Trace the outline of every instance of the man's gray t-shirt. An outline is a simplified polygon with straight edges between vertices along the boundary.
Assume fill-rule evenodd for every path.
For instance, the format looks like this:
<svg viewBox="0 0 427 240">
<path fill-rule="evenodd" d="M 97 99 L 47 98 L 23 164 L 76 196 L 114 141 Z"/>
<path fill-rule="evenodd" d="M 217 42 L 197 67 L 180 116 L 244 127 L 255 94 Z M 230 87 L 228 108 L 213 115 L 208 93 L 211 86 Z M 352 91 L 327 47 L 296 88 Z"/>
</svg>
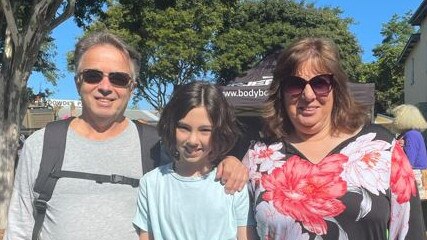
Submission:
<svg viewBox="0 0 427 240">
<path fill-rule="evenodd" d="M 129 185 L 114 184 L 108 183 L 99 184 L 94 181 L 81 179 L 61 178 L 57 183 L 47 209 L 46 215 L 39 240 L 133 240 L 139 238 L 133 227 L 132 222 L 136 207 L 137 188 L 133 188 Z M 104 141 L 90 140 L 79 135 L 72 129 L 68 129 L 64 161 L 62 170 L 75 171 L 109 175 L 117 174 L 138 179 L 142 176 L 141 151 L 138 134 L 135 124 L 129 121 L 129 126 L 119 135 Z M 36 195 L 33 191 L 34 184 L 38 173 L 42 153 L 44 128 L 35 133 L 26 140 L 18 166 L 9 212 L 9 221 L 4 240 L 30 240 L 34 224 L 33 209 L 33 201 Z"/>
</svg>

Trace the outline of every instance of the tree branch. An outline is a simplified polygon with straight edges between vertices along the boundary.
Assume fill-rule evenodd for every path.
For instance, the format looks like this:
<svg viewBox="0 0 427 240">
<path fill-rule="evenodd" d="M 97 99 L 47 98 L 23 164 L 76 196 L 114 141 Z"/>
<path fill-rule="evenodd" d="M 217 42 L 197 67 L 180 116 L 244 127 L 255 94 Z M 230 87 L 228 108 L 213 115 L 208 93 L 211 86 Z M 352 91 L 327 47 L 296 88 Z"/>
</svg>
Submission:
<svg viewBox="0 0 427 240">
<path fill-rule="evenodd" d="M 51 2 L 49 2 L 53 0 L 47 0 L 49 1 L 43 0 L 34 5 L 33 10 L 33 12 L 27 26 L 24 37 L 24 41 L 29 43 L 33 40 L 33 36 L 40 31 L 35 29 L 43 28 L 45 23 L 39 21 L 40 15 L 43 14 L 43 18 L 46 18 L 46 12 L 45 14 L 46 9 Z M 26 46 L 30 46 L 27 43 Z"/>
<path fill-rule="evenodd" d="M 167 84 L 158 79 L 151 79 L 147 81 L 151 82 L 150 83 L 149 86 L 144 86 L 140 84 L 138 87 L 142 94 L 141 97 L 144 99 L 152 106 L 157 110 L 160 110 L 164 108 L 166 100 L 166 96 Z"/>
<path fill-rule="evenodd" d="M 2 8 L 4 16 L 5 16 L 8 27 L 10 31 L 11 37 L 13 41 L 15 46 L 19 46 L 19 41 L 18 30 L 12 8 L 9 0 L 0 0 L 1 1 L 0 4 Z"/>
<path fill-rule="evenodd" d="M 54 19 L 48 27 L 50 32 L 52 30 L 55 28 L 63 22 L 72 16 L 75 10 L 75 8 L 76 0 L 69 0 L 65 10 L 64 11 L 61 15 Z"/>
</svg>

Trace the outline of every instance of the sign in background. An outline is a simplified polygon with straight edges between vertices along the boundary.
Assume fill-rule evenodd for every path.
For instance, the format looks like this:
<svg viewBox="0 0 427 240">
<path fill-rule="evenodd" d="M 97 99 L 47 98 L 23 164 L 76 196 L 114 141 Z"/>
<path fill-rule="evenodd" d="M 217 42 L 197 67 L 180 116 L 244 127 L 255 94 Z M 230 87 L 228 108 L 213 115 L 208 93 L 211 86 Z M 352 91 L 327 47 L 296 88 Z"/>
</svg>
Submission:
<svg viewBox="0 0 427 240">
<path fill-rule="evenodd" d="M 73 105 L 78 108 L 81 108 L 82 106 L 82 105 L 81 101 L 77 100 L 71 100 L 53 99 L 48 99 L 47 102 L 50 106 L 55 107 L 60 107 L 69 106 L 71 107 Z"/>
</svg>

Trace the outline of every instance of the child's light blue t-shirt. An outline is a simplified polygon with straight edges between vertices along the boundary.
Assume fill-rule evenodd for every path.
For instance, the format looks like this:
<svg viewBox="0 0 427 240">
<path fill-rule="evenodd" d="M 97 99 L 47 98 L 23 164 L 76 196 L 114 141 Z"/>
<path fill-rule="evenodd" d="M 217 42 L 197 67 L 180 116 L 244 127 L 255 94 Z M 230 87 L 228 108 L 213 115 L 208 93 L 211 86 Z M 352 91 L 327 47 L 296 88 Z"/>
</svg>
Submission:
<svg viewBox="0 0 427 240">
<path fill-rule="evenodd" d="M 231 239 L 236 239 L 238 226 L 251 226 L 255 225 L 247 189 L 228 196 L 220 182 L 214 180 L 216 173 L 216 168 L 208 174 L 202 177 L 184 177 L 175 173 L 172 168 L 172 163 L 157 168 L 143 176 L 140 183 L 136 215 L 133 221 L 134 225 L 140 229 L 151 232 L 156 240 L 165 239 L 216 239 L 220 240 Z"/>
</svg>

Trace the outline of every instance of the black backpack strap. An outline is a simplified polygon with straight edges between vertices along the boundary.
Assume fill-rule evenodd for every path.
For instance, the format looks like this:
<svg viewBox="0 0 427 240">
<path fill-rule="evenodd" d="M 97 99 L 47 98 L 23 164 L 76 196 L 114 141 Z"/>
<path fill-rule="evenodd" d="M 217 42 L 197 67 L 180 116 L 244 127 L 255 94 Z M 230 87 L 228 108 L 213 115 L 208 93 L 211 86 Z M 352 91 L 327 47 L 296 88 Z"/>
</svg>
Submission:
<svg viewBox="0 0 427 240">
<path fill-rule="evenodd" d="M 160 143 L 160 139 L 158 135 L 156 127 L 146 124 L 140 122 L 136 120 L 133 120 L 138 130 L 139 137 L 140 141 L 141 151 L 141 157 L 143 172 L 144 174 L 150 171 L 162 163 L 162 157 Z"/>
<path fill-rule="evenodd" d="M 115 174 L 110 175 L 106 175 L 90 173 L 72 171 L 68 171 L 60 170 L 61 171 L 54 170 L 51 174 L 51 176 L 58 179 L 63 177 L 68 178 L 84 179 L 88 180 L 92 180 L 99 184 L 106 183 L 119 184 L 130 185 L 135 188 L 139 186 L 139 180 L 137 179 L 124 176 Z"/>
<path fill-rule="evenodd" d="M 35 183 L 34 190 L 40 196 L 34 201 L 35 211 L 35 224 L 33 230 L 32 240 L 37 240 L 45 217 L 47 207 L 47 203 L 50 199 L 58 179 L 63 177 L 93 180 L 99 183 L 127 184 L 133 187 L 138 187 L 139 183 L 138 179 L 131 178 L 116 174 L 106 175 L 61 170 L 63 164 L 66 141 L 67 131 L 72 118 L 48 123 L 45 129 L 42 158 L 38 175 Z M 133 120 L 137 127 L 141 148 L 141 157 L 143 172 L 145 174 L 161 164 L 169 162 L 169 157 L 162 149 L 159 136 L 155 127 L 147 124 L 144 124 L 136 120 Z"/>
<path fill-rule="evenodd" d="M 67 119 L 48 123 L 45 129 L 43 144 L 43 149 L 39 172 L 34 185 L 34 192 L 38 193 L 39 197 L 35 199 L 34 203 L 35 213 L 35 222 L 32 235 L 32 240 L 37 240 L 44 220 L 47 204 L 51 197 L 55 186 L 58 179 L 50 177 L 50 173 L 57 169 L 61 170 L 64 156 L 67 132 L 69 125 L 73 118 L 69 118 Z"/>
</svg>

